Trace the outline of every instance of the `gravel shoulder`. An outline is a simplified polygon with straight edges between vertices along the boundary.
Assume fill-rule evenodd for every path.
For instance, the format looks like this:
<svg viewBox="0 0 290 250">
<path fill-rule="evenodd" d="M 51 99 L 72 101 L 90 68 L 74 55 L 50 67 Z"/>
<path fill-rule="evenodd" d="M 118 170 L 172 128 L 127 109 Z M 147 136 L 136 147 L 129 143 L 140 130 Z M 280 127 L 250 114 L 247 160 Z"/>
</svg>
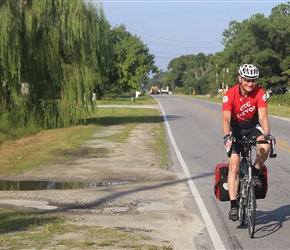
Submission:
<svg viewBox="0 0 290 250">
<path fill-rule="evenodd" d="M 125 128 L 121 125 L 111 126 L 97 133 L 83 146 L 84 150 L 69 160 L 42 166 L 33 171 L 27 171 L 13 177 L 1 176 L 2 179 L 25 180 L 77 181 L 93 181 L 108 184 L 100 187 L 64 190 L 13 191 L 0 191 L 0 206 L 16 206 L 24 209 L 54 211 L 61 213 L 71 219 L 71 223 L 82 225 L 97 225 L 110 228 L 118 228 L 128 232 L 141 231 L 149 237 L 151 244 L 162 245 L 171 245 L 176 249 L 194 249 L 194 236 L 199 234 L 204 229 L 204 225 L 197 216 L 184 207 L 184 203 L 190 193 L 186 182 L 182 181 L 184 177 L 182 173 L 173 171 L 173 166 L 160 166 L 156 164 L 158 157 L 152 146 L 153 134 L 156 125 L 149 123 L 140 124 L 133 130 L 125 143 L 117 143 L 106 139 L 107 136 L 119 133 Z M 105 153 L 99 153 L 98 158 L 94 155 L 96 151 Z"/>
</svg>

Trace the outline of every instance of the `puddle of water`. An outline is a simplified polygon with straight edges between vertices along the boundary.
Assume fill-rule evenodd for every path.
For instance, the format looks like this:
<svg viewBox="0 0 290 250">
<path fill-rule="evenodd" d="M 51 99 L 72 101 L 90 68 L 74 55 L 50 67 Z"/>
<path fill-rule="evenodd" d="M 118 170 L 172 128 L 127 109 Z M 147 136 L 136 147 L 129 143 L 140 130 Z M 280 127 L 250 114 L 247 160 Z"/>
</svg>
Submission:
<svg viewBox="0 0 290 250">
<path fill-rule="evenodd" d="M 0 190 L 3 191 L 22 191 L 43 190 L 62 190 L 69 189 L 90 188 L 103 187 L 120 185 L 123 184 L 127 184 L 130 182 L 65 182 L 43 181 L 16 181 L 0 180 Z"/>
</svg>

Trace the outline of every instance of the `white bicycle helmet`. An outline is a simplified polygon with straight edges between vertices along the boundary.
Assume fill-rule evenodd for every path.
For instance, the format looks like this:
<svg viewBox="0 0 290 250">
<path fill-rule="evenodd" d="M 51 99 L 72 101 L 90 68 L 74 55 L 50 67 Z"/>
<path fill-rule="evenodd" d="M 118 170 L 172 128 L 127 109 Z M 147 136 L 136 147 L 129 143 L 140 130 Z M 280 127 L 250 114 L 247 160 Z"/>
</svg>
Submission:
<svg viewBox="0 0 290 250">
<path fill-rule="evenodd" d="M 244 64 L 242 65 L 241 65 L 239 69 L 239 73 L 243 78 L 250 79 L 257 79 L 259 76 L 259 71 L 257 67 L 251 64 Z"/>
</svg>

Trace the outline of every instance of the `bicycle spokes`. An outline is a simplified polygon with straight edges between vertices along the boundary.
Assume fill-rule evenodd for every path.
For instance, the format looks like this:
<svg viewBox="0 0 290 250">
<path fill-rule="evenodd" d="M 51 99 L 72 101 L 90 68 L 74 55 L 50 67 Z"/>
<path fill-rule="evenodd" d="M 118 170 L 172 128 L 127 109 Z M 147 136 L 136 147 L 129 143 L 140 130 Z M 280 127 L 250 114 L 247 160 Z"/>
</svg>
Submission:
<svg viewBox="0 0 290 250">
<path fill-rule="evenodd" d="M 239 221 L 241 226 L 243 226 L 245 221 L 245 196 L 244 189 L 245 191 L 244 187 L 245 188 L 243 183 L 245 182 L 242 180 L 240 180 L 240 185 L 239 185 L 241 189 L 240 189 L 238 198 L 239 210 Z"/>
<path fill-rule="evenodd" d="M 249 183 L 247 199 L 246 203 L 246 207 L 248 223 L 248 228 L 249 234 L 251 238 L 254 236 L 256 220 L 256 200 L 255 195 L 254 184 L 252 181 Z"/>
</svg>

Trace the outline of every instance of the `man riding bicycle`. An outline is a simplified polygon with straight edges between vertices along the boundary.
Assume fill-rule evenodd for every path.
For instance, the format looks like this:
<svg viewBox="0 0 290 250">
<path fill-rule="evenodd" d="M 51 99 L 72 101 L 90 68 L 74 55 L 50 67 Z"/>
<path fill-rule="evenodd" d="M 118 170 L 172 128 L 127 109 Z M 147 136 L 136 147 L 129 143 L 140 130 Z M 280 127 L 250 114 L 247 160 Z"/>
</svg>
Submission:
<svg viewBox="0 0 290 250">
<path fill-rule="evenodd" d="M 224 146 L 227 150 L 231 148 L 231 155 L 229 158 L 228 189 L 230 199 L 231 207 L 229 214 L 229 219 L 233 221 L 238 220 L 238 211 L 237 194 L 238 184 L 237 175 L 239 170 L 240 160 L 241 145 L 235 142 L 232 138 L 240 139 L 244 136 L 250 139 L 253 136 L 257 136 L 257 140 L 271 138 L 270 133 L 270 127 L 268 119 L 268 114 L 266 94 L 264 90 L 259 86 L 256 85 L 256 80 L 259 76 L 259 71 L 257 67 L 251 64 L 242 64 L 239 69 L 238 83 L 227 91 L 223 97 L 222 110 L 222 127 L 224 143 Z M 258 172 L 262 167 L 268 156 L 269 152 L 269 144 L 257 144 L 257 153 L 253 169 L 254 181 L 256 186 L 261 186 L 262 184 L 258 177 Z"/>
</svg>

